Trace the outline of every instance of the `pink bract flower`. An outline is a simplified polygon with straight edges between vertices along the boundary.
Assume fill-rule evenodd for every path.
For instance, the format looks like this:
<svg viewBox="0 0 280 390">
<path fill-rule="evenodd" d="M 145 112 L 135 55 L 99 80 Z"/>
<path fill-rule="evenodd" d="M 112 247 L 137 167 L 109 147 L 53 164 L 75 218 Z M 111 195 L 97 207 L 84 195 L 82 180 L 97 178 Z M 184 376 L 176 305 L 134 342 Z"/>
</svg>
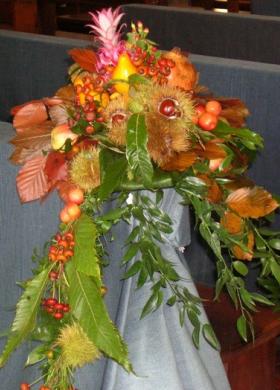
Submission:
<svg viewBox="0 0 280 390">
<path fill-rule="evenodd" d="M 88 13 L 91 15 L 93 23 L 88 25 L 92 30 L 91 32 L 95 34 L 96 38 L 102 45 L 98 52 L 99 56 L 98 67 L 100 68 L 107 65 L 116 65 L 119 55 L 119 54 L 123 52 L 125 44 L 120 38 L 122 29 L 124 25 L 123 23 L 118 29 L 119 23 L 124 14 L 120 12 L 120 6 L 113 11 L 112 12 L 112 8 L 107 9 L 103 9 L 94 13 Z"/>
</svg>

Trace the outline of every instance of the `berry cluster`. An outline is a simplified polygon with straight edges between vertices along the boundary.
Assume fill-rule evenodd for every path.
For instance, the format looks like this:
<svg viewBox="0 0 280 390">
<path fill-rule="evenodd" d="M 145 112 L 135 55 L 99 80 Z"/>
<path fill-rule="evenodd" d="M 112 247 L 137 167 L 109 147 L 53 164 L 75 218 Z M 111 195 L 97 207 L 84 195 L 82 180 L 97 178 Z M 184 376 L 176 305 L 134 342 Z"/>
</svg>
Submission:
<svg viewBox="0 0 280 390">
<path fill-rule="evenodd" d="M 42 306 L 45 311 L 50 314 L 56 319 L 59 320 L 63 318 L 66 312 L 67 314 L 70 310 L 70 308 L 69 304 L 61 302 L 57 302 L 59 301 L 55 298 L 44 298 L 42 301 Z"/>
<path fill-rule="evenodd" d="M 196 112 L 196 118 L 194 118 L 194 122 L 198 124 L 203 130 L 210 131 L 214 130 L 216 127 L 218 122 L 218 118 L 222 110 L 222 106 L 221 105 L 218 101 L 212 100 L 207 102 L 205 106 L 203 105 L 199 105 L 195 108 Z"/>
<path fill-rule="evenodd" d="M 64 263 L 68 261 L 74 254 L 74 249 L 75 243 L 73 233 L 69 232 L 68 232 L 64 234 L 57 233 L 55 237 L 53 243 L 50 247 L 48 256 L 50 261 L 55 262 L 60 262 Z M 50 279 L 53 280 L 57 279 L 59 275 L 54 271 L 52 271 L 49 276 Z"/>
<path fill-rule="evenodd" d="M 31 385 L 27 383 L 21 383 L 20 388 L 20 390 L 29 390 L 31 389 Z M 39 388 L 39 390 L 51 390 L 51 388 L 47 386 L 43 385 L 42 384 Z M 67 390 L 78 390 L 76 389 L 72 386 Z"/>
<path fill-rule="evenodd" d="M 72 222 L 79 218 L 81 214 L 81 210 L 79 206 L 84 200 L 84 194 L 83 192 L 80 188 L 76 187 L 74 188 L 70 188 L 65 195 L 63 199 L 66 203 L 63 209 L 61 210 L 60 215 L 60 219 L 63 223 L 67 223 Z"/>
<path fill-rule="evenodd" d="M 162 56 L 158 58 L 157 53 L 157 49 L 153 48 L 154 53 L 150 54 L 139 47 L 135 47 L 129 54 L 132 62 L 137 68 L 138 73 L 141 75 L 150 77 L 154 79 L 157 83 L 162 84 L 167 83 L 167 77 L 171 74 L 172 70 L 175 66 L 175 62 L 173 60 L 165 58 Z"/>
</svg>

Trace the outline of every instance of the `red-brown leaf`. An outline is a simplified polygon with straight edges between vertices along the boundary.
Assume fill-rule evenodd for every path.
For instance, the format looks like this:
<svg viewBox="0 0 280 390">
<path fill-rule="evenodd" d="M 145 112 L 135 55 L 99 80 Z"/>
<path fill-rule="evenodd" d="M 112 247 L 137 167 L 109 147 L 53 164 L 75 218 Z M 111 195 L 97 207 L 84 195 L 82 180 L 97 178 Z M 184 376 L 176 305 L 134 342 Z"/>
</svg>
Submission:
<svg viewBox="0 0 280 390">
<path fill-rule="evenodd" d="M 96 69 L 96 62 L 97 60 L 96 55 L 92 49 L 85 49 L 75 48 L 71 50 L 70 49 L 69 54 L 73 60 L 75 62 L 82 68 L 90 72 L 94 72 Z"/>
<path fill-rule="evenodd" d="M 16 180 L 17 186 L 18 191 L 20 199 L 23 203 L 39 199 L 43 197 L 48 191 L 49 187 L 48 183 L 47 178 L 44 173 L 44 169 L 46 161 L 46 156 L 40 156 L 26 162 L 25 164 L 19 172 Z"/>
<path fill-rule="evenodd" d="M 59 153 L 61 152 L 52 152 L 48 155 L 44 170 L 45 174 L 48 178 L 48 181 L 53 184 L 50 185 L 54 186 L 58 181 L 62 180 L 66 180 L 67 176 L 67 163 L 65 158 L 65 154 Z"/>
<path fill-rule="evenodd" d="M 12 163 L 17 164 L 23 164 L 27 161 L 35 157 L 43 155 L 42 150 L 38 149 L 38 150 L 24 148 L 18 147 L 20 148 L 15 148 L 14 152 L 12 154 L 9 159 Z"/>
<path fill-rule="evenodd" d="M 51 121 L 46 121 L 38 125 L 26 127 L 22 133 L 19 133 L 9 142 L 18 148 L 22 148 L 35 150 L 39 149 L 46 150 L 50 148 L 51 135 L 51 131 L 54 126 Z"/>
<path fill-rule="evenodd" d="M 173 157 L 163 166 L 161 168 L 166 171 L 174 171 L 174 170 L 182 172 L 183 171 L 194 163 L 197 157 L 196 153 L 193 151 L 188 151 L 184 152 L 178 153 Z"/>
<path fill-rule="evenodd" d="M 227 197 L 226 202 L 229 207 L 234 211 L 238 213 L 242 217 L 259 218 L 269 214 L 277 208 L 279 207 L 279 204 L 273 199 L 271 194 L 262 188 L 258 187 L 248 188 L 250 187 L 243 187 L 233 192 Z"/>
<path fill-rule="evenodd" d="M 224 158 L 226 157 L 226 153 L 224 149 L 217 143 L 212 141 L 208 141 L 204 146 L 204 148 L 201 147 L 203 146 L 197 145 L 197 146 L 195 150 L 198 155 L 204 158 L 211 159 L 215 159 Z"/>
<path fill-rule="evenodd" d="M 13 122 L 13 126 L 16 128 L 17 132 L 24 132 L 25 128 L 29 128 L 29 127 L 38 125 L 42 123 L 47 120 L 48 116 L 47 111 L 45 105 L 42 101 L 34 101 L 21 106 L 16 112 Z"/>
</svg>

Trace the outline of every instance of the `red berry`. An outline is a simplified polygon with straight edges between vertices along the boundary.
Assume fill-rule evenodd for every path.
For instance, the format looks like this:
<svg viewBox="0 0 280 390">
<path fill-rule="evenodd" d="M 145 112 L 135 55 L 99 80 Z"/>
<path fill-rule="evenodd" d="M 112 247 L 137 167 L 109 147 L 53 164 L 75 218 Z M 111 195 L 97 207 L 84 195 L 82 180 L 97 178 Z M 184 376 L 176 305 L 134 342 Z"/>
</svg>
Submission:
<svg viewBox="0 0 280 390">
<path fill-rule="evenodd" d="M 64 304 L 63 307 L 63 312 L 69 312 L 70 311 L 70 307 L 69 304 Z"/>
<path fill-rule="evenodd" d="M 64 306 L 64 304 L 62 303 L 57 303 L 54 305 L 54 309 L 59 311 L 63 310 Z"/>
<path fill-rule="evenodd" d="M 49 273 L 49 279 L 52 281 L 54 281 L 58 279 L 59 277 L 59 276 L 58 272 L 52 271 Z"/>
<path fill-rule="evenodd" d="M 211 131 L 214 130 L 217 125 L 218 120 L 216 116 L 210 113 L 206 112 L 199 117 L 198 122 L 199 126 L 203 129 L 207 131 Z"/>
<path fill-rule="evenodd" d="M 170 98 L 166 98 L 160 103 L 159 108 L 159 112 L 163 115 L 170 118 L 176 116 L 176 101 Z"/>
<path fill-rule="evenodd" d="M 64 316 L 65 315 L 61 312 L 57 312 L 53 314 L 53 317 L 58 320 L 62 319 Z"/>
<path fill-rule="evenodd" d="M 20 386 L 20 390 L 29 390 L 30 389 L 30 385 L 27 383 L 22 383 Z"/>
<path fill-rule="evenodd" d="M 205 107 L 202 105 L 200 104 L 196 106 L 195 109 L 197 116 L 200 117 L 205 111 Z"/>
<path fill-rule="evenodd" d="M 49 306 L 53 306 L 57 303 L 57 299 L 53 298 L 49 298 L 46 300 L 46 304 Z"/>
<path fill-rule="evenodd" d="M 64 236 L 64 237 L 67 241 L 71 241 L 75 238 L 74 237 L 73 233 L 69 232 L 67 232 Z M 77 201 L 75 202 L 72 200 L 72 202 L 76 203 L 78 203 Z M 68 195 L 69 197 L 69 194 Z"/>
<path fill-rule="evenodd" d="M 207 112 L 217 116 L 219 116 L 221 112 L 222 108 L 221 104 L 217 101 L 213 100 L 214 101 L 208 101 L 206 104 L 205 108 Z"/>
</svg>

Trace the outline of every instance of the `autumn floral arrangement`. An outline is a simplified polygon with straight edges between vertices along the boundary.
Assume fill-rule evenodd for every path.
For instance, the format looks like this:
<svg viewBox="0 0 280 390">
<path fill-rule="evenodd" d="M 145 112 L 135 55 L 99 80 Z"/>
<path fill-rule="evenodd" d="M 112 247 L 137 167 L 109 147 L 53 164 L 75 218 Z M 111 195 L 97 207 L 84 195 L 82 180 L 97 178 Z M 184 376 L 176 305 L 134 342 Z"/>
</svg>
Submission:
<svg viewBox="0 0 280 390">
<path fill-rule="evenodd" d="M 139 22 L 133 25 L 125 41 L 121 36 L 120 22 L 123 15 L 119 10 L 108 9 L 93 13 L 90 27 L 100 49 L 74 49 L 69 52 L 75 63 L 69 69 L 69 84 L 59 89 L 52 97 L 34 101 L 13 108 L 14 124 L 17 134 L 11 141 L 15 148 L 11 158 L 12 162 L 23 165 L 17 176 L 17 188 L 22 203 L 44 198 L 55 188 L 65 204 L 61 211 L 59 228 L 49 240 L 41 257 L 37 255 L 33 278 L 21 283 L 24 291 L 17 305 L 15 318 L 0 359 L 1 367 L 6 363 L 11 353 L 25 340 L 34 340 L 38 342 L 27 358 L 27 365 L 41 363 L 42 374 L 40 390 L 73 390 L 73 370 L 104 356 L 113 359 L 129 372 L 133 371 L 128 355 L 128 350 L 118 331 L 110 319 L 104 301 L 107 289 L 103 282 L 105 250 L 103 237 L 122 219 L 128 223 L 132 218 L 138 222 L 125 242 L 127 248 L 122 263 L 128 265 L 124 278 L 137 277 L 137 286 L 141 287 L 147 281 L 152 282 L 151 294 L 139 316 L 145 316 L 164 302 L 164 291 L 167 286 L 174 292 L 167 302 L 171 307 L 177 302 L 181 324 L 188 319 L 193 326 L 193 341 L 198 348 L 201 333 L 214 348 L 219 345 L 210 325 L 200 322 L 200 300 L 180 284 L 181 278 L 172 263 L 165 258 L 158 245 L 172 230 L 172 220 L 161 208 L 163 188 L 173 188 L 194 211 L 196 227 L 215 255 L 217 267 L 216 297 L 223 289 L 228 292 L 234 304 L 242 312 L 236 324 L 241 337 L 246 341 L 248 331 L 253 329 L 251 314 L 259 303 L 267 305 L 277 304 L 277 295 L 273 294 L 280 284 L 280 235 L 266 226 L 279 205 L 277 199 L 264 189 L 255 185 L 246 175 L 249 164 L 263 144 L 262 137 L 244 126 L 248 112 L 246 106 L 238 99 L 214 98 L 209 91 L 198 84 L 198 74 L 188 58 L 178 49 L 163 53 L 148 37 L 148 30 Z M 260 282 L 268 294 L 251 293 L 246 289 L 243 278 L 248 272 L 247 261 L 254 261 L 260 268 Z M 102 212 L 102 204 L 113 197 L 116 205 L 108 212 Z M 141 188 L 156 193 L 156 197 L 148 197 Z M 30 389 L 33 384 L 21 383 L 21 390 Z"/>
</svg>

